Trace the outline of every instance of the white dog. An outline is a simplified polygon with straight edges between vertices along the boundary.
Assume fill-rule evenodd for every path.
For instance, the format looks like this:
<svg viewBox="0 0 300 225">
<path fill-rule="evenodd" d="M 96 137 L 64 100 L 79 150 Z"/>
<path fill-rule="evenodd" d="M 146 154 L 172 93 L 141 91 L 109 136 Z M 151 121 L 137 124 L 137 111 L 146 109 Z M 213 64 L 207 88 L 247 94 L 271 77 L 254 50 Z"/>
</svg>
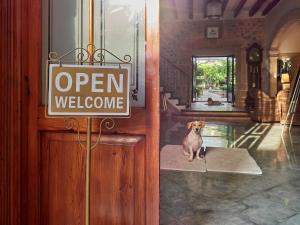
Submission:
<svg viewBox="0 0 300 225">
<path fill-rule="evenodd" d="M 200 159 L 200 153 L 203 142 L 201 135 L 201 129 L 206 126 L 204 121 L 192 121 L 187 124 L 188 132 L 186 136 L 184 137 L 183 142 L 183 154 L 186 156 L 188 156 L 188 160 L 193 162 L 194 152 L 196 152 L 196 158 L 199 159 Z"/>
</svg>

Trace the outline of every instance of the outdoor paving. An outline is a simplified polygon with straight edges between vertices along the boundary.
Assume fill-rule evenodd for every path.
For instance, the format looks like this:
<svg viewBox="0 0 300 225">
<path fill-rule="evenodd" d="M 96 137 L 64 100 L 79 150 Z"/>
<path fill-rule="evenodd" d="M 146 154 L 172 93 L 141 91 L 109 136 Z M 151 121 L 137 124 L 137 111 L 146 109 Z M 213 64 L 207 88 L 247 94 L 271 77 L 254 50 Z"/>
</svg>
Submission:
<svg viewBox="0 0 300 225">
<path fill-rule="evenodd" d="M 194 102 L 196 103 L 192 103 L 190 108 L 187 110 L 196 111 L 208 111 L 225 112 L 223 111 L 229 112 L 227 111 L 234 112 L 244 112 L 245 110 L 232 106 L 232 103 L 223 102 L 221 105 L 218 105 L 208 106 L 207 102 Z"/>
<path fill-rule="evenodd" d="M 203 94 L 197 98 L 197 101 L 207 101 L 208 98 L 212 98 L 215 101 L 220 101 L 225 102 L 227 101 L 226 92 L 227 91 L 219 91 L 219 93 L 214 93 L 214 90 L 203 89 Z"/>
</svg>

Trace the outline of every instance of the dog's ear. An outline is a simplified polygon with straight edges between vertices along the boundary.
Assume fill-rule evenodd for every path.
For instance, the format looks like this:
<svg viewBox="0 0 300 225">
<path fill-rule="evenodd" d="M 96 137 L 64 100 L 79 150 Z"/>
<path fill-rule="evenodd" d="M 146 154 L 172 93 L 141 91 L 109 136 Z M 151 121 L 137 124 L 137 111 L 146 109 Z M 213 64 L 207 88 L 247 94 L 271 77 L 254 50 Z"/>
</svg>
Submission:
<svg viewBox="0 0 300 225">
<path fill-rule="evenodd" d="M 191 129 L 193 122 L 189 122 L 188 124 L 187 122 L 187 129 Z"/>
</svg>

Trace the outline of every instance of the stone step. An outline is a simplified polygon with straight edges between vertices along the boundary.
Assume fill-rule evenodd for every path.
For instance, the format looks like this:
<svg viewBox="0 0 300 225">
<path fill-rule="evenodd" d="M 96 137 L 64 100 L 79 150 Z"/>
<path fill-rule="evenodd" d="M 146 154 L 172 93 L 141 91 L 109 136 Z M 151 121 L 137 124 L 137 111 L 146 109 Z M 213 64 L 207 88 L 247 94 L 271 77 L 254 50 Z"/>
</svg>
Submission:
<svg viewBox="0 0 300 225">
<path fill-rule="evenodd" d="M 184 105 L 180 105 L 179 103 L 179 99 L 175 98 L 171 98 L 173 97 L 171 93 L 167 92 L 165 92 L 164 95 L 166 96 L 167 100 L 169 103 L 170 104 L 176 109 L 179 111 L 187 109 L 186 108 L 186 106 Z M 163 90 L 163 87 L 160 87 L 160 90 Z"/>
<path fill-rule="evenodd" d="M 174 98 L 168 98 L 168 101 L 173 105 L 178 105 L 179 104 L 179 100 Z"/>
<path fill-rule="evenodd" d="M 235 117 L 233 116 L 240 117 L 250 117 L 248 112 L 244 111 L 221 111 L 223 112 L 217 111 L 197 111 L 183 110 L 181 113 L 181 115 L 197 116 L 197 115 L 209 117 L 216 117 L 214 116 L 223 117 L 229 117 L 227 116 Z"/>
<path fill-rule="evenodd" d="M 251 120 L 250 116 L 248 112 L 225 112 L 205 111 L 192 111 L 182 110 L 181 113 L 173 113 L 172 116 L 175 121 L 185 120 L 197 120 L 199 119 L 207 121 L 217 121 L 236 122 L 250 122 Z"/>
<path fill-rule="evenodd" d="M 171 96 L 171 93 L 165 93 L 166 98 L 171 98 L 172 94 Z"/>
</svg>

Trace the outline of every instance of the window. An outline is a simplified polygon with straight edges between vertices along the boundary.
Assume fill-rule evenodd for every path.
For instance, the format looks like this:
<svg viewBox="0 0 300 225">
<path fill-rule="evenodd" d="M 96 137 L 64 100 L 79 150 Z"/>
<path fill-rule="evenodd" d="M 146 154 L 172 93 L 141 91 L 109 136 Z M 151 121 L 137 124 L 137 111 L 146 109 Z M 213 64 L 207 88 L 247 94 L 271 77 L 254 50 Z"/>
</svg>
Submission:
<svg viewBox="0 0 300 225">
<path fill-rule="evenodd" d="M 103 48 L 111 52 L 122 59 L 126 54 L 132 57 L 133 68 L 131 80 L 131 90 L 138 90 L 137 101 L 132 100 L 130 105 L 141 107 L 145 106 L 145 12 L 144 1 L 138 0 L 99 0 L 94 2 L 94 27 L 95 31 L 94 38 L 94 43 L 96 48 Z M 87 48 L 89 36 L 88 23 L 88 0 L 50 0 L 48 1 L 43 1 L 43 61 L 46 64 L 49 52 L 56 52 L 60 55 L 64 54 L 76 48 Z M 45 89 L 45 81 L 46 67 L 43 66 L 43 73 L 42 85 L 44 91 Z M 105 54 L 105 62 L 113 62 L 116 60 L 108 54 Z M 76 62 L 76 53 L 69 55 L 67 59 L 71 62 Z"/>
</svg>

